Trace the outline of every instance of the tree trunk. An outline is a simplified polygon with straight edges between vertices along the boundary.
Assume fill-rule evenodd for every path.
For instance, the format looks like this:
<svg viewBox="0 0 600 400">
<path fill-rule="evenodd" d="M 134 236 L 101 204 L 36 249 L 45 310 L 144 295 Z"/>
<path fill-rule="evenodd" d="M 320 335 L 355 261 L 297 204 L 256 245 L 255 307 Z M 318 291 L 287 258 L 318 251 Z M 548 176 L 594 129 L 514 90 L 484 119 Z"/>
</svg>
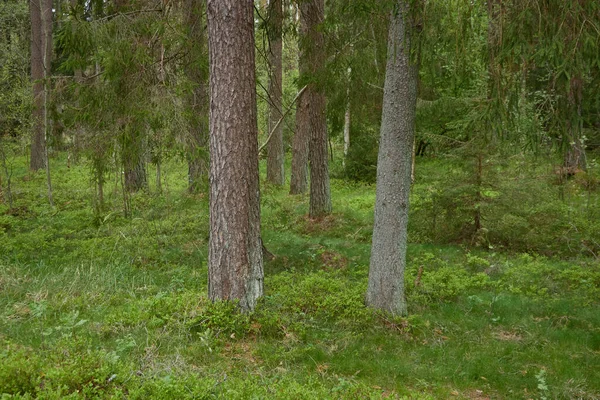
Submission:
<svg viewBox="0 0 600 400">
<path fill-rule="evenodd" d="M 405 314 L 407 309 L 404 291 L 404 273 L 406 262 L 408 211 L 409 207 L 409 194 L 411 183 L 411 164 L 412 146 L 414 139 L 417 87 L 417 67 L 410 59 L 410 26 L 407 22 L 408 6 L 406 0 L 399 0 L 397 10 L 392 12 L 388 40 L 388 56 L 385 81 L 380 143 L 378 159 L 375 215 L 368 285 L 366 301 L 369 306 L 396 314 Z"/>
<path fill-rule="evenodd" d="M 330 193 L 328 163 L 326 108 L 326 101 L 321 78 L 324 68 L 324 36 L 320 28 L 324 18 L 324 0 L 312 0 L 300 3 L 301 17 L 301 25 L 306 25 L 304 41 L 305 47 L 300 57 L 306 57 L 306 62 L 311 79 L 305 93 L 308 109 L 310 143 L 309 148 L 310 174 L 310 204 L 309 213 L 311 217 L 319 217 L 331 213 L 332 206 Z"/>
<path fill-rule="evenodd" d="M 52 0 L 30 0 L 31 32 L 31 77 L 33 84 L 33 130 L 31 148 L 30 169 L 36 171 L 45 167 L 46 163 L 46 155 L 45 150 L 46 142 L 45 138 L 46 126 L 46 94 L 44 86 L 45 79 L 49 76 L 52 57 Z"/>
<path fill-rule="evenodd" d="M 122 148 L 122 158 L 124 170 L 125 188 L 128 192 L 135 192 L 147 187 L 147 178 L 144 153 L 144 142 L 139 129 L 134 123 L 133 126 L 128 126 L 124 128 Z"/>
<path fill-rule="evenodd" d="M 566 133 L 568 143 L 564 156 L 564 169 L 568 175 L 572 175 L 579 171 L 583 171 L 587 170 L 587 164 L 585 148 L 582 138 L 583 123 L 582 114 L 583 90 L 583 81 L 579 76 L 575 76 L 570 79 L 570 87 L 568 99 L 567 135 Z"/>
<path fill-rule="evenodd" d="M 269 114 L 268 119 L 269 133 L 274 132 L 267 146 L 267 181 L 277 185 L 283 185 L 285 182 L 284 167 L 284 155 L 283 128 L 282 124 L 277 125 L 282 115 L 282 25 L 283 21 L 282 0 L 271 0 L 268 7 L 270 25 L 268 25 L 269 47 L 269 62 L 270 66 L 269 77 Z"/>
<path fill-rule="evenodd" d="M 188 33 L 190 46 L 188 59 L 184 69 L 187 77 L 194 87 L 187 97 L 189 115 L 188 122 L 189 135 L 186 139 L 188 149 L 187 153 L 188 169 L 188 189 L 190 193 L 197 193 L 202 186 L 202 182 L 208 175 L 208 71 L 204 63 L 206 48 L 206 38 L 202 18 L 204 0 L 185 0 L 184 9 L 186 24 L 189 29 Z"/>
<path fill-rule="evenodd" d="M 300 96 L 297 102 L 295 121 L 296 128 L 292 143 L 292 160 L 291 171 L 290 194 L 302 194 L 306 192 L 308 187 L 308 163 L 310 134 L 309 125 L 309 105 L 308 86 Z M 299 44 L 299 56 L 298 63 L 299 75 L 301 79 L 308 73 L 308 68 L 305 45 L 304 45 L 302 39 Z M 300 33 L 302 38 L 306 37 L 307 31 L 306 23 L 300 22 Z"/>
<path fill-rule="evenodd" d="M 242 311 L 254 310 L 257 299 L 263 294 L 263 260 L 260 233 L 260 218 L 256 94 L 255 88 L 254 15 L 253 3 L 249 1 L 225 0 L 208 0 L 208 19 L 210 74 L 210 228 L 209 251 L 209 296 L 211 300 L 239 300 Z"/>
<path fill-rule="evenodd" d="M 346 94 L 346 105 L 345 112 L 343 133 L 344 141 L 344 149 L 343 147 L 344 154 L 343 165 L 345 168 L 345 161 L 348 155 L 350 143 L 351 114 L 350 90 L 351 80 L 351 72 L 352 70 L 350 66 L 348 69 L 348 84 Z"/>
<path fill-rule="evenodd" d="M 308 165 L 309 143 L 310 134 L 309 129 L 308 99 L 305 92 L 300 95 L 297 103 L 296 112 L 296 130 L 292 142 L 292 160 L 291 171 L 290 194 L 301 194 L 306 192 L 308 187 Z M 301 60 L 299 70 L 302 71 L 302 62 Z"/>
<path fill-rule="evenodd" d="M 487 0 L 488 28 L 487 32 L 488 54 L 488 82 L 487 95 L 489 101 L 499 96 L 501 73 L 500 67 L 497 62 L 497 54 L 501 46 L 502 36 L 501 27 L 502 21 L 500 20 L 501 16 L 501 4 L 500 0 Z"/>
</svg>

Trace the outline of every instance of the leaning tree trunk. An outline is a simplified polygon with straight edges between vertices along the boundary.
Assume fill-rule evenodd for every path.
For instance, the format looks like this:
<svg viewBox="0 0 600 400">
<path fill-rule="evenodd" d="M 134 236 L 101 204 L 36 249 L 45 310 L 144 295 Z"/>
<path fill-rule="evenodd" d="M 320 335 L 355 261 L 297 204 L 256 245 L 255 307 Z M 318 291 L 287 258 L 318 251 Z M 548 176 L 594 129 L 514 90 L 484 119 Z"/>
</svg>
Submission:
<svg viewBox="0 0 600 400">
<path fill-rule="evenodd" d="M 252 1 L 224 0 L 208 0 L 209 62 L 210 70 L 210 217 L 209 260 L 209 296 L 211 300 L 239 300 L 241 309 L 245 311 L 252 310 L 263 291 L 263 260 L 260 233 L 259 177 L 258 172 L 258 134 L 256 105 L 253 6 Z"/>
<path fill-rule="evenodd" d="M 417 68 L 410 57 L 410 26 L 407 22 L 408 7 L 405 0 L 399 0 L 397 9 L 391 14 L 388 42 L 388 57 L 385 81 L 380 143 L 378 159 L 375 216 L 366 303 L 371 307 L 397 314 L 405 314 L 407 310 L 404 289 L 404 273 L 406 262 L 408 213 L 409 209 L 409 194 L 411 183 L 411 164 L 412 146 L 414 139 L 417 87 Z"/>
<path fill-rule="evenodd" d="M 268 118 L 269 134 L 273 133 L 267 145 L 267 181 L 277 185 L 281 185 L 285 184 L 284 165 L 283 125 L 279 121 L 282 116 L 282 27 L 283 18 L 282 0 L 271 0 L 269 6 L 269 21 L 272 22 L 268 25 L 269 47 L 269 62 L 270 66 L 269 77 L 269 114 Z"/>
<path fill-rule="evenodd" d="M 30 169 L 36 171 L 46 166 L 46 154 L 45 150 L 46 144 L 46 109 L 47 103 L 45 87 L 45 80 L 49 75 L 52 56 L 52 0 L 30 0 L 31 34 L 31 77 L 33 84 L 33 130 L 31 148 Z"/>
<path fill-rule="evenodd" d="M 320 26 L 324 19 L 324 0 L 312 0 L 300 3 L 301 15 L 301 24 L 305 23 L 307 35 L 304 39 L 309 42 L 301 56 L 306 56 L 306 60 L 313 82 L 308 84 L 305 94 L 308 105 L 310 140 L 309 151 L 310 173 L 310 202 L 309 213 L 312 218 L 330 214 L 332 209 L 330 191 L 328 163 L 326 108 L 326 101 L 322 82 L 317 78 L 321 77 L 324 69 L 324 36 Z"/>
<path fill-rule="evenodd" d="M 203 62 L 206 49 L 206 37 L 204 31 L 202 18 L 204 0 L 185 0 L 184 9 L 190 48 L 187 62 L 184 69 L 187 77 L 195 86 L 187 97 L 189 115 L 188 122 L 188 135 L 185 141 L 187 145 L 188 177 L 188 189 L 191 194 L 199 191 L 203 181 L 208 175 L 208 71 Z"/>
</svg>

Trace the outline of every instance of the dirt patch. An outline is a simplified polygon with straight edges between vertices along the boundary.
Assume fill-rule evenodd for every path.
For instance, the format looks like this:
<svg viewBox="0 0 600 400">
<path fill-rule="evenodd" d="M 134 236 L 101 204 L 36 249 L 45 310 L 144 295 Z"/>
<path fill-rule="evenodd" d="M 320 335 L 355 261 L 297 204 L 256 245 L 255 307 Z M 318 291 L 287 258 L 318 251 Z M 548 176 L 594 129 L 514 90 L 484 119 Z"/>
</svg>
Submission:
<svg viewBox="0 0 600 400">
<path fill-rule="evenodd" d="M 320 259 L 322 263 L 322 269 L 332 270 L 337 269 L 343 270 L 347 268 L 348 263 L 348 259 L 343 255 L 335 251 L 325 250 L 320 255 Z"/>
<path fill-rule="evenodd" d="M 495 339 L 502 341 L 507 341 L 518 342 L 522 340 L 523 338 L 521 335 L 516 332 L 510 331 L 501 331 L 503 330 L 492 333 Z"/>
<path fill-rule="evenodd" d="M 307 234 L 311 234 L 313 233 L 327 231 L 335 228 L 338 224 L 337 218 L 332 214 L 323 217 L 313 218 L 307 215 L 302 217 L 303 227 L 302 231 Z"/>
</svg>

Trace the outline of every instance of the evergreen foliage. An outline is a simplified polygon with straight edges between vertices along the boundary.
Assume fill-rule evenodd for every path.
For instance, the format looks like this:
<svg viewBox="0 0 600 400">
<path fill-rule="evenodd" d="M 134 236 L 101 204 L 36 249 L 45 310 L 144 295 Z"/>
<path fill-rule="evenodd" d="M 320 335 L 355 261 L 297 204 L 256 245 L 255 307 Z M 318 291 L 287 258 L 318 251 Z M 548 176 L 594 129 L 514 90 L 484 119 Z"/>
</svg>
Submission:
<svg viewBox="0 0 600 400">
<path fill-rule="evenodd" d="M 49 88 L 47 147 L 53 181 L 54 208 L 46 204 L 46 177 L 28 169 L 33 120 L 29 1 L 0 0 L 0 397 L 13 398 L 559 398 L 600 398 L 598 309 L 600 294 L 600 7 L 599 1 L 525 0 L 409 0 L 414 50 L 410 56 L 419 65 L 414 177 L 411 189 L 405 285 L 409 317 L 397 317 L 365 308 L 390 11 L 398 1 L 325 1 L 325 20 L 315 28 L 324 36 L 321 70 L 299 74 L 298 51 L 315 45 L 300 33 L 298 13 L 303 0 L 283 1 L 283 133 L 286 172 L 284 187 L 265 184 L 265 160 L 260 153 L 261 240 L 265 248 L 264 293 L 253 314 L 238 314 L 239 303 L 211 302 L 206 294 L 209 229 L 208 173 L 192 183 L 189 163 L 200 160 L 204 169 L 210 155 L 205 141 L 193 136 L 193 128 L 208 127 L 208 115 L 197 100 L 208 84 L 208 48 L 190 37 L 206 33 L 206 14 L 201 12 L 193 31 L 188 6 L 196 1 L 54 0 L 52 75 L 43 82 Z M 310 218 L 308 195 L 289 196 L 291 146 L 295 133 L 296 96 L 310 83 L 327 95 L 326 114 L 333 214 Z M 273 34 L 264 0 L 254 4 L 258 145 L 263 146 L 269 135 L 269 41 Z M 349 148 L 344 152 L 344 127 L 349 127 Z"/>
</svg>

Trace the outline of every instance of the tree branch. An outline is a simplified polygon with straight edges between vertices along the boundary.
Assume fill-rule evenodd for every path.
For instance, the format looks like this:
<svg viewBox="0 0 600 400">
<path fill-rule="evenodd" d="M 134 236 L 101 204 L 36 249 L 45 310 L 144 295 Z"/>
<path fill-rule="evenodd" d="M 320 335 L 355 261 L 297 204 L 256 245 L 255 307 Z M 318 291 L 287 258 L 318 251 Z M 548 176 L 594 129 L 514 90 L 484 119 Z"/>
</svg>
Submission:
<svg viewBox="0 0 600 400">
<path fill-rule="evenodd" d="M 258 151 L 259 153 L 264 149 L 271 139 L 274 133 L 278 128 L 281 123 L 285 118 L 292 108 L 295 103 L 299 98 L 305 90 L 308 87 L 305 85 L 297 94 L 286 110 L 271 131 L 267 139 L 264 144 L 259 147 Z"/>
</svg>

